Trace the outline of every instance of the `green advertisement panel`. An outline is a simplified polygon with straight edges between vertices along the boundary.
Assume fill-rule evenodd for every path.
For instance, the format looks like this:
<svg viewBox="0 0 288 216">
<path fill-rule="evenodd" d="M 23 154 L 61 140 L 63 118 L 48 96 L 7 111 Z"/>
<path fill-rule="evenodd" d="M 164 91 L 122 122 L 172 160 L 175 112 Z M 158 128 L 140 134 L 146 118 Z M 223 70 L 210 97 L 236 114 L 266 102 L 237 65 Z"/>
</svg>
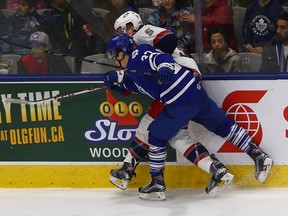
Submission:
<svg viewBox="0 0 288 216">
<path fill-rule="evenodd" d="M 83 90 L 87 88 L 104 85 L 96 82 L 82 82 L 47 82 L 41 83 L 37 82 L 5 83 L 0 84 L 0 91 L 2 103 L 0 105 L 0 161 L 47 162 L 113 162 L 122 161 L 127 153 L 140 120 L 145 113 L 151 101 L 147 96 L 132 94 L 129 96 L 123 96 L 104 88 L 77 95 L 72 95 L 61 99 L 53 100 L 35 104 L 26 104 L 6 103 L 5 98 L 19 99 L 29 101 L 37 101 L 69 93 Z M 167 162 L 176 162 L 176 154 L 174 150 L 169 147 Z"/>
</svg>

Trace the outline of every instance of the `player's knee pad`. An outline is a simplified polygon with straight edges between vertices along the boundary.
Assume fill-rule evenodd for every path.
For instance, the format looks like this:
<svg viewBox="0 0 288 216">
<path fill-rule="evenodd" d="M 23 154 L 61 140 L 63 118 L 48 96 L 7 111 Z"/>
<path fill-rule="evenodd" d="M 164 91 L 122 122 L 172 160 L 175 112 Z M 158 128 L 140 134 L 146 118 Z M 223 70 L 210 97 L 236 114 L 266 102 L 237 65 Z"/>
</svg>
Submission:
<svg viewBox="0 0 288 216">
<path fill-rule="evenodd" d="M 143 142 L 139 139 L 136 136 L 131 144 L 129 149 L 131 154 L 134 155 L 132 156 L 138 159 L 138 160 L 142 160 L 148 155 L 149 149 L 149 145 Z"/>
<path fill-rule="evenodd" d="M 191 145 L 187 149 L 184 154 L 184 158 L 185 157 L 190 161 L 197 166 L 198 166 L 198 162 L 202 159 L 210 155 L 209 154 L 208 150 L 200 143 L 198 142 Z"/>
</svg>

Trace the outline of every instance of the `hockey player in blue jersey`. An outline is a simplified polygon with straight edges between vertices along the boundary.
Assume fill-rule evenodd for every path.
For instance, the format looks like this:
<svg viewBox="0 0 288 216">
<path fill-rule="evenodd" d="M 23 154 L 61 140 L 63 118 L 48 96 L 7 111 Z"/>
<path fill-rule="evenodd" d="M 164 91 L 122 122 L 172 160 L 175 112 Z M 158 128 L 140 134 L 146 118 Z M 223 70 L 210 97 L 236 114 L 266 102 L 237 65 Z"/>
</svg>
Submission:
<svg viewBox="0 0 288 216">
<path fill-rule="evenodd" d="M 216 105 L 208 96 L 206 92 L 201 85 L 201 79 L 194 72 L 175 63 L 171 55 L 163 53 L 148 45 L 140 45 L 134 49 L 132 39 L 128 35 L 120 34 L 111 39 L 108 47 L 110 52 L 114 54 L 116 61 L 120 67 L 128 68 L 124 71 L 118 71 L 108 72 L 104 77 L 105 84 L 111 89 L 122 92 L 128 90 L 137 93 L 146 94 L 154 99 L 158 99 L 164 103 L 165 107 L 158 117 L 148 126 L 150 143 L 149 152 L 150 171 L 152 178 L 151 183 L 139 189 L 140 194 L 148 194 L 152 192 L 160 192 L 165 190 L 165 186 L 162 171 L 165 162 L 166 154 L 166 144 L 188 121 L 192 120 L 201 124 L 214 133 L 223 137 L 230 141 L 236 146 L 244 151 L 255 161 L 256 167 L 255 177 L 260 180 L 265 180 L 273 164 L 272 160 L 268 155 L 258 148 L 244 129 L 236 124 L 234 120 L 226 118 L 225 112 Z"/>
<path fill-rule="evenodd" d="M 216 159 L 214 155 L 210 155 L 207 149 L 194 137 L 189 134 L 188 126 L 185 126 L 167 143 L 196 166 L 211 175 L 211 178 L 208 185 L 205 190 L 208 195 L 214 197 L 223 192 L 232 182 L 234 177 L 222 163 Z M 162 28 L 149 25 L 143 25 L 140 15 L 132 11 L 129 11 L 124 13 L 116 20 L 114 25 L 115 31 L 125 33 L 128 35 L 133 35 L 133 41 L 135 45 L 144 44 L 148 44 L 157 48 L 164 52 L 173 53 L 173 57 L 176 62 L 187 67 L 198 68 L 195 61 L 193 59 L 185 57 L 179 55 L 179 50 L 176 48 L 177 44 L 177 37 L 169 30 Z M 138 164 L 147 156 L 149 151 L 148 132 L 147 128 L 154 119 L 163 110 L 163 105 L 159 100 L 154 100 L 150 105 L 146 113 L 142 118 L 137 129 L 135 136 L 132 142 L 123 164 L 121 168 L 117 169 L 112 169 L 110 173 L 111 175 L 109 179 L 111 183 L 123 190 L 127 188 L 128 184 L 132 179 Z M 163 196 L 159 197 L 151 195 L 148 199 L 166 199 L 163 192 Z"/>
</svg>

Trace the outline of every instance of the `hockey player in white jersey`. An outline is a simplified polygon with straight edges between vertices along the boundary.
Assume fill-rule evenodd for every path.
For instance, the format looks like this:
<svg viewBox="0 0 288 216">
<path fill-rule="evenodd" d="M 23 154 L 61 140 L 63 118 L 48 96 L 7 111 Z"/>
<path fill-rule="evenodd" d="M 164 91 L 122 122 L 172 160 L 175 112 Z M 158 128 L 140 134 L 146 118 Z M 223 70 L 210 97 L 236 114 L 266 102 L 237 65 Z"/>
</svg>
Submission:
<svg viewBox="0 0 288 216">
<path fill-rule="evenodd" d="M 181 65 L 189 68 L 193 68 L 196 64 L 194 60 L 185 56 L 181 50 L 177 48 L 177 37 L 175 32 L 173 32 L 173 28 L 167 29 L 150 25 L 143 25 L 142 19 L 141 19 L 140 15 L 132 11 L 128 11 L 123 14 L 115 21 L 114 26 L 115 31 L 119 33 L 124 33 L 129 35 L 133 37 L 133 40 L 136 45 L 143 44 L 148 44 L 166 53 L 172 54 L 173 57 L 176 62 Z M 182 56 L 184 58 L 178 58 Z"/>
</svg>

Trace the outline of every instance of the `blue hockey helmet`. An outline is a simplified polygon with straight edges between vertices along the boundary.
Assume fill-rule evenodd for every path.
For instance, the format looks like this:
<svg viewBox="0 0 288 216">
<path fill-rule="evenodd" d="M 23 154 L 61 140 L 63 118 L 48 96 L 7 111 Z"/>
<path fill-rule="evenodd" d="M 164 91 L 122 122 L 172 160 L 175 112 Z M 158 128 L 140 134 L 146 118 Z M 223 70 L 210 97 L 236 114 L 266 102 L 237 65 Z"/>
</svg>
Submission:
<svg viewBox="0 0 288 216">
<path fill-rule="evenodd" d="M 123 33 L 119 34 L 118 34 L 112 37 L 109 42 L 107 47 L 108 55 L 109 58 L 113 58 L 118 55 L 119 52 L 121 51 L 125 53 L 130 53 L 134 48 L 134 44 L 132 39 L 133 38 L 128 35 Z"/>
</svg>

